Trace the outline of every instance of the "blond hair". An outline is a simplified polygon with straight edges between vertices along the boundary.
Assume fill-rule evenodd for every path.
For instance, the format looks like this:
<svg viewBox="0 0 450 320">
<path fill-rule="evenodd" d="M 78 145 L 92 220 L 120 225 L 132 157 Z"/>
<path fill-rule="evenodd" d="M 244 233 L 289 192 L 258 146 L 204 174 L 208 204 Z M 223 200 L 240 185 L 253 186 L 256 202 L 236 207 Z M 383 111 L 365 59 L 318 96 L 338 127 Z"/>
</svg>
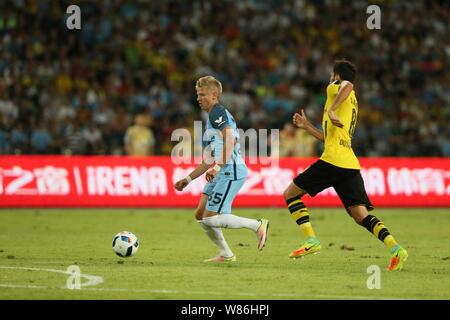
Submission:
<svg viewBox="0 0 450 320">
<path fill-rule="evenodd" d="M 205 76 L 200 78 L 199 78 L 196 83 L 196 88 L 202 88 L 204 87 L 210 89 L 216 89 L 218 92 L 218 97 L 219 99 L 222 93 L 222 83 L 212 76 Z"/>
</svg>

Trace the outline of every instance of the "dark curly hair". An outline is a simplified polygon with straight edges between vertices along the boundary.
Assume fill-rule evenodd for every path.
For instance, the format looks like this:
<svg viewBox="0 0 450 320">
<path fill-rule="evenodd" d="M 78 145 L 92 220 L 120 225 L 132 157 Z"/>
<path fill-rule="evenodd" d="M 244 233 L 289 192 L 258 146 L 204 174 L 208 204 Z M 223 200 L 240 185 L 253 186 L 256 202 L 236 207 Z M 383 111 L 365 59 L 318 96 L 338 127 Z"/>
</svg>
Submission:
<svg viewBox="0 0 450 320">
<path fill-rule="evenodd" d="M 342 80 L 346 80 L 352 82 L 354 82 L 354 80 L 356 76 L 356 68 L 354 64 L 347 60 L 343 59 L 341 60 L 336 60 L 334 66 L 333 71 L 335 75 L 339 75 L 341 79 Z"/>
</svg>

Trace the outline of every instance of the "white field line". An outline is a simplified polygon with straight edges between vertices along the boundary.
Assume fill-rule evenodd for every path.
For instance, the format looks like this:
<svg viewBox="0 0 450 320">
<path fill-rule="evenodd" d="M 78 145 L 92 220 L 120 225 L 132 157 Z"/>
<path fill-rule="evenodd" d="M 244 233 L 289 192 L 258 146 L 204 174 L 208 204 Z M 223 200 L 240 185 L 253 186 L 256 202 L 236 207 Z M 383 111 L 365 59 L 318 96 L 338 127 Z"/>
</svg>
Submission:
<svg viewBox="0 0 450 320">
<path fill-rule="evenodd" d="M 22 267 L 0 266 L 0 269 L 14 269 L 19 270 L 40 271 L 58 273 L 60 273 L 68 275 L 72 275 L 72 273 L 65 270 L 50 269 L 42 268 Z M 88 280 L 87 282 L 81 283 L 80 284 L 81 288 L 82 287 L 92 286 L 100 284 L 104 282 L 102 277 L 98 276 L 91 275 L 85 274 L 80 273 L 79 276 Z M 31 289 L 35 288 L 39 289 L 48 288 L 50 287 L 44 286 L 30 286 Z M 5 285 L 0 285 L 0 287 L 5 287 Z"/>
<path fill-rule="evenodd" d="M 137 293 L 154 293 L 169 294 L 192 295 L 207 295 L 226 296 L 259 297 L 288 298 L 296 300 L 297 299 L 327 299 L 350 300 L 418 300 L 411 298 L 382 297 L 372 296 L 361 296 L 339 295 L 333 295 L 311 294 L 307 295 L 295 294 L 263 294 L 239 292 L 232 293 L 218 292 L 189 291 L 171 290 L 134 289 L 119 288 L 82 288 L 77 291 L 89 291 L 112 292 Z M 16 285 L 0 284 L 0 288 L 27 289 L 63 289 L 70 290 L 64 287 L 32 286 L 28 285 Z"/>
<path fill-rule="evenodd" d="M 266 294 L 242 292 L 221 292 L 191 291 L 175 290 L 153 289 L 138 289 L 116 288 L 86 288 L 86 286 L 91 286 L 103 283 L 103 277 L 84 274 L 80 274 L 80 277 L 88 278 L 88 282 L 82 283 L 79 290 L 86 291 L 113 292 L 149 293 L 175 294 L 184 295 L 207 295 L 226 296 L 259 297 L 287 298 L 294 299 L 315 299 L 339 299 L 362 300 L 415 300 L 417 299 L 405 298 L 388 297 L 366 296 L 338 295 L 310 294 L 296 294 L 280 293 Z M 32 285 L 22 285 L 0 284 L 0 288 L 23 289 L 38 289 L 45 290 L 60 289 L 71 290 L 66 287 L 56 287 Z M 14 269 L 36 271 L 42 271 L 60 273 L 71 275 L 71 273 L 64 270 L 48 269 L 41 268 L 21 267 L 0 266 L 0 269 Z"/>
</svg>

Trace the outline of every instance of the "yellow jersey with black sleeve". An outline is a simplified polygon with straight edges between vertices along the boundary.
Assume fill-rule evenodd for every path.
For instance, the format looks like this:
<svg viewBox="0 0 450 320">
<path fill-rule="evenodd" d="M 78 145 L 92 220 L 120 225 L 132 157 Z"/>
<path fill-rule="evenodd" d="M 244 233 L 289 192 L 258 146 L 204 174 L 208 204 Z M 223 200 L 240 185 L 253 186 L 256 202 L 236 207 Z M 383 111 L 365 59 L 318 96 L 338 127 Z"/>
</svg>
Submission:
<svg viewBox="0 0 450 320">
<path fill-rule="evenodd" d="M 358 110 L 358 104 L 354 90 L 348 96 L 335 111 L 336 115 L 344 125 L 342 128 L 333 125 L 328 115 L 328 110 L 332 105 L 338 94 L 341 82 L 336 80 L 328 85 L 327 90 L 327 98 L 324 110 L 322 125 L 324 140 L 324 152 L 319 159 L 338 167 L 352 169 L 360 169 L 360 165 L 351 145 L 351 141 L 356 125 Z"/>
</svg>

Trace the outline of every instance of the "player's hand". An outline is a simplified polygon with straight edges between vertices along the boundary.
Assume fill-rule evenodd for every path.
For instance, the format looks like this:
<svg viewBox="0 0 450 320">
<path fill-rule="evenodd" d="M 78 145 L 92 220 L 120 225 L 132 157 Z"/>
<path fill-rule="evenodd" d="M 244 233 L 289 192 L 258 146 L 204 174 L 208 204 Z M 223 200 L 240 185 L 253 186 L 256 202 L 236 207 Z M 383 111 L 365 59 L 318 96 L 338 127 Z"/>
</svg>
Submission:
<svg viewBox="0 0 450 320">
<path fill-rule="evenodd" d="M 188 182 L 186 178 L 184 178 L 176 182 L 174 186 L 177 191 L 182 191 L 188 184 Z"/>
<path fill-rule="evenodd" d="M 215 169 L 211 169 L 206 172 L 206 180 L 209 182 L 211 182 L 217 174 L 218 173 Z"/>
<path fill-rule="evenodd" d="M 298 127 L 305 130 L 309 122 L 305 114 L 303 109 L 301 109 L 301 114 L 297 113 L 294 114 L 293 119 L 293 123 Z"/>
<path fill-rule="evenodd" d="M 332 110 L 328 111 L 328 115 L 333 125 L 334 125 L 340 128 L 343 128 L 344 126 L 340 120 L 335 114 L 334 111 L 330 111 Z"/>
</svg>

